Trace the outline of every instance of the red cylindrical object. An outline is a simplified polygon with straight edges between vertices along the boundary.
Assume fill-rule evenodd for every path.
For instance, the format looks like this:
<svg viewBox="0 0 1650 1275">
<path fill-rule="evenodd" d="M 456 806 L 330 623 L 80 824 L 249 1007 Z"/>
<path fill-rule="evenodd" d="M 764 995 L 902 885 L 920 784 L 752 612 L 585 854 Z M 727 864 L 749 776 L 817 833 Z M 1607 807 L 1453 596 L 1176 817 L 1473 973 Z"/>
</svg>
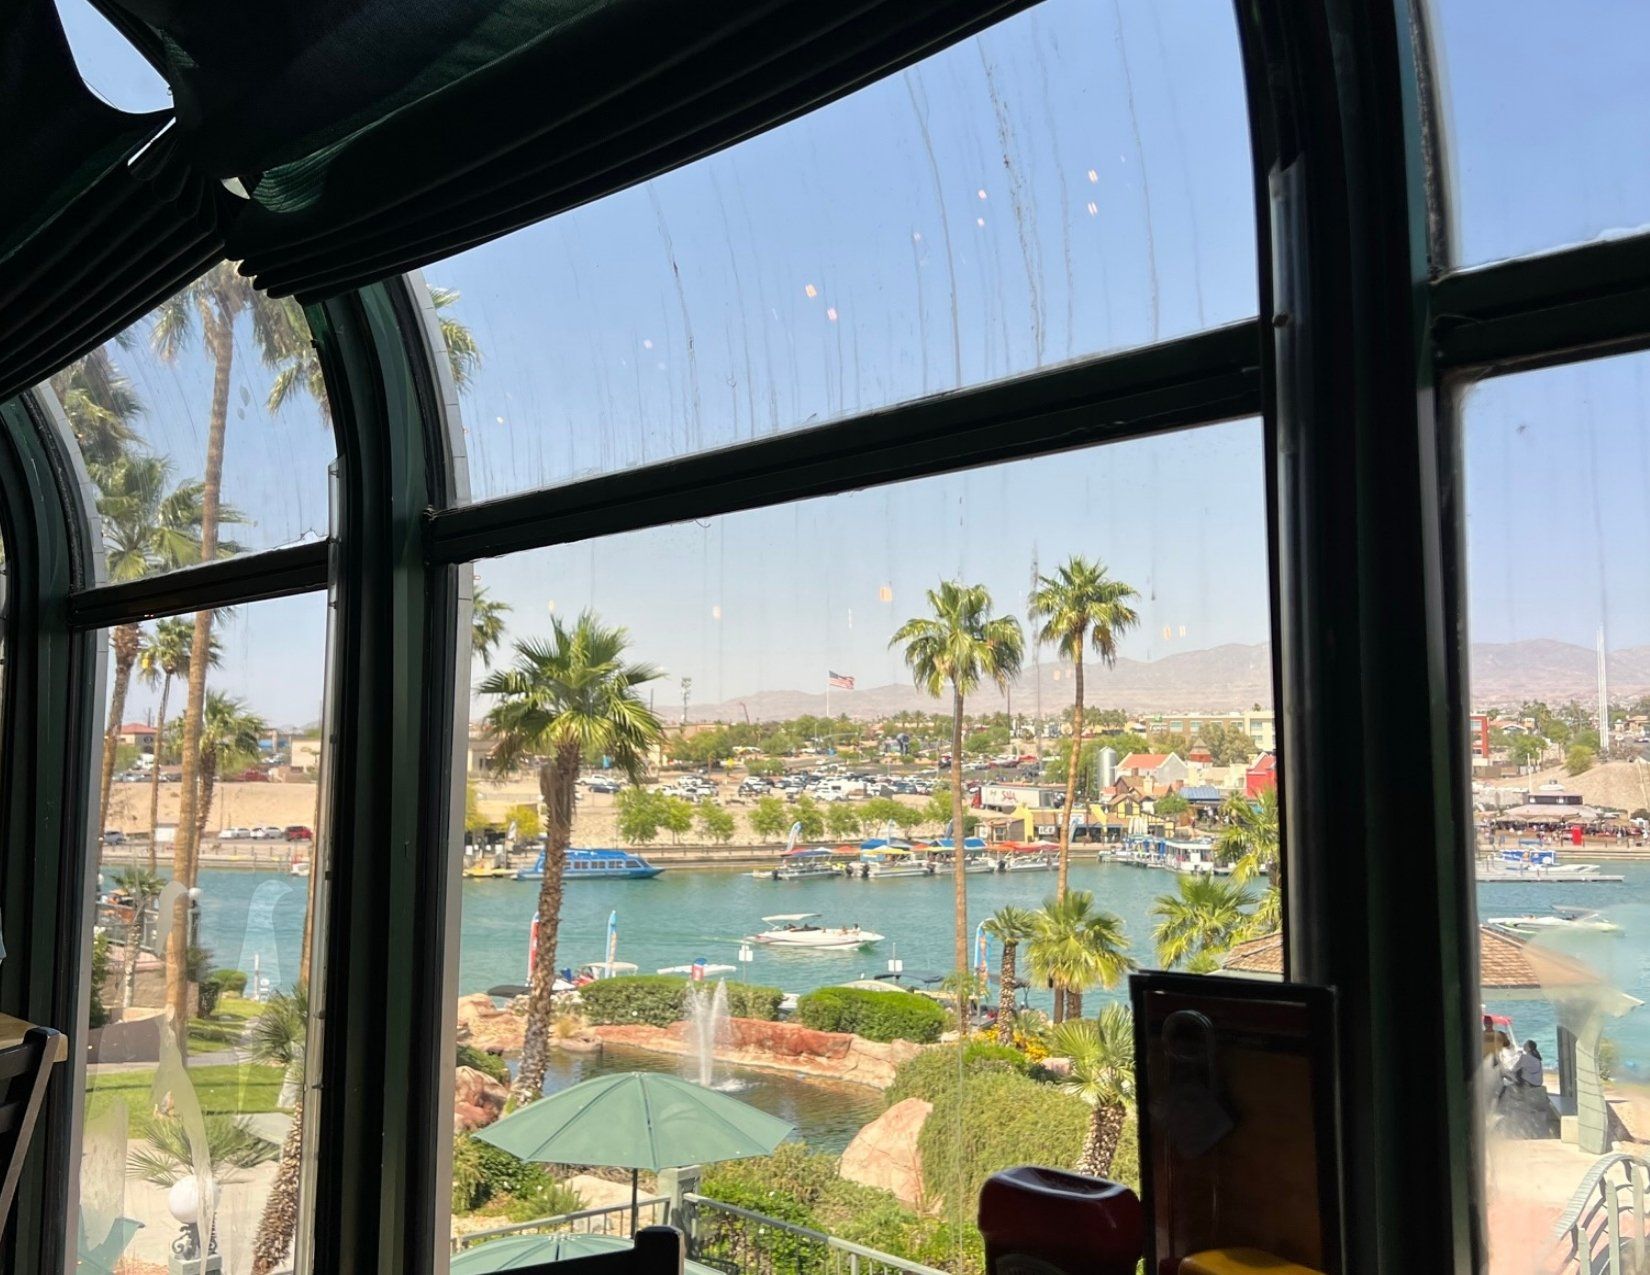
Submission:
<svg viewBox="0 0 1650 1275">
<path fill-rule="evenodd" d="M 987 1270 L 991 1275 L 1133 1275 L 1143 1252 L 1144 1224 L 1142 1205 L 1132 1190 L 1121 1184 L 1049 1168 L 1023 1165 L 991 1176 L 981 1190 L 978 1219 L 986 1244 Z"/>
</svg>

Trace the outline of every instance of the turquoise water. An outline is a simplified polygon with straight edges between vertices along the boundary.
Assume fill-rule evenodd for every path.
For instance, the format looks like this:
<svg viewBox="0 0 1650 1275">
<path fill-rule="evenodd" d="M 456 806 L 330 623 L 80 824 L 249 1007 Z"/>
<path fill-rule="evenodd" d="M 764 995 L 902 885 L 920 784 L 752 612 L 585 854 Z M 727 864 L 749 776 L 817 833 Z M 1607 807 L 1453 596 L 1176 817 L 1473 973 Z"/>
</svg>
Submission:
<svg viewBox="0 0 1650 1275">
<path fill-rule="evenodd" d="M 829 924 L 856 924 L 888 937 L 869 951 L 808 954 L 755 948 L 749 978 L 794 992 L 882 972 L 895 951 L 908 971 L 946 969 L 952 953 L 952 885 L 948 877 L 774 882 L 727 871 L 672 869 L 651 881 L 580 881 L 568 885 L 560 931 L 558 964 L 574 966 L 604 957 L 608 915 L 618 911 L 618 957 L 648 970 L 704 959 L 735 965 L 740 937 L 760 928 L 763 913 L 819 911 Z M 255 957 L 276 987 L 295 977 L 306 882 L 281 875 L 203 870 L 201 939 L 219 965 L 252 970 Z M 1588 939 L 1582 956 L 1607 971 L 1621 987 L 1650 1002 L 1650 864 L 1606 864 L 1605 871 L 1626 875 L 1625 883 L 1592 886 L 1493 884 L 1478 887 L 1481 917 L 1545 912 L 1554 904 L 1601 908 L 1626 931 L 1621 936 Z M 537 883 L 465 881 L 458 983 L 461 994 L 524 980 L 528 929 L 537 898 Z M 1171 874 L 1086 859 L 1072 864 L 1072 885 L 1094 890 L 1101 905 L 1122 917 L 1135 959 L 1150 964 L 1151 901 L 1175 888 Z M 977 922 L 1005 903 L 1036 908 L 1053 889 L 1052 872 L 970 876 L 970 919 Z M 1626 1070 L 1650 1076 L 1650 1008 L 1623 1017 L 1615 1030 Z M 1534 1036 L 1546 1048 L 1554 1043 L 1553 1015 L 1545 1001 L 1520 1001 L 1490 1005 L 1512 1017 L 1519 1037 Z M 1043 1003 L 1047 994 L 1037 990 L 1032 1002 Z"/>
</svg>

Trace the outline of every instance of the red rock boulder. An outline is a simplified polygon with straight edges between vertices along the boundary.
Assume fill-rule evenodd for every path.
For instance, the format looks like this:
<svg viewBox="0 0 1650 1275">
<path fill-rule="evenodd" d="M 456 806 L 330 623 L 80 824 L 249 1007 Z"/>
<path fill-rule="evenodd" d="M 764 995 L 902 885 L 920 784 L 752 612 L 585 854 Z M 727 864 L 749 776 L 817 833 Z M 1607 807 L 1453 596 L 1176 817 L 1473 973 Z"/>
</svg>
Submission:
<svg viewBox="0 0 1650 1275">
<path fill-rule="evenodd" d="M 494 1123 L 501 1115 L 508 1097 L 508 1091 L 505 1086 L 479 1070 L 460 1065 L 455 1074 L 454 1121 L 455 1134 L 474 1131 Z"/>
</svg>

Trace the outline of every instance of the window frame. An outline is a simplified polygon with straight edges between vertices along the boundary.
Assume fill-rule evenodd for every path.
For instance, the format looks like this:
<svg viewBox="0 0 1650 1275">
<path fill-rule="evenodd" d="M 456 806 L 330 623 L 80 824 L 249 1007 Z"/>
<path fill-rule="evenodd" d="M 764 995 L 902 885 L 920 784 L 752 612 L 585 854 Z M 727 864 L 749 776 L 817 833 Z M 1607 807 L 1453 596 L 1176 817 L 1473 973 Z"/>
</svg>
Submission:
<svg viewBox="0 0 1650 1275">
<path fill-rule="evenodd" d="M 1650 348 L 1650 234 L 1461 271 L 1441 270 L 1441 179 L 1420 0 L 1236 0 L 1255 160 L 1259 273 L 1256 319 L 639 470 L 467 505 L 458 411 L 421 278 L 406 275 L 309 309 L 339 435 L 340 524 L 328 543 L 270 550 L 124 585 L 102 583 L 95 520 L 72 441 L 40 389 L 0 406 L 0 527 L 8 550 L 7 667 L 0 732 L 0 895 L 11 951 L 0 971 L 0 1010 L 61 1025 L 84 1022 L 90 774 L 102 720 L 100 628 L 332 587 L 340 617 L 327 690 L 336 725 L 327 808 L 338 858 L 331 867 L 324 985 L 313 999 L 322 1047 L 310 1154 L 300 1270 L 396 1273 L 442 1266 L 456 964 L 458 828 L 461 822 L 470 562 L 485 557 L 1260 414 L 1265 424 L 1276 730 L 1288 767 L 1279 784 L 1288 839 L 1286 956 L 1292 976 L 1338 987 L 1343 1039 L 1369 1043 L 1396 1032 L 1410 1042 L 1411 1065 L 1384 1078 L 1372 1058 L 1343 1057 L 1339 1103 L 1348 1269 L 1476 1269 L 1482 1264 L 1482 1191 L 1464 1080 L 1475 962 L 1466 767 L 1454 740 L 1465 701 L 1459 434 L 1450 395 L 1466 379 Z M 79 1062 L 54 1087 L 15 1213 L 14 1258 L 19 1268 L 72 1270 Z M 1429 817 L 1401 891 L 1383 857 L 1381 806 L 1395 792 Z M 381 970 L 412 949 L 420 972 L 386 988 Z M 1344 837 L 1348 793 L 1361 836 Z M 1436 901 L 1417 926 L 1417 895 Z"/>
</svg>

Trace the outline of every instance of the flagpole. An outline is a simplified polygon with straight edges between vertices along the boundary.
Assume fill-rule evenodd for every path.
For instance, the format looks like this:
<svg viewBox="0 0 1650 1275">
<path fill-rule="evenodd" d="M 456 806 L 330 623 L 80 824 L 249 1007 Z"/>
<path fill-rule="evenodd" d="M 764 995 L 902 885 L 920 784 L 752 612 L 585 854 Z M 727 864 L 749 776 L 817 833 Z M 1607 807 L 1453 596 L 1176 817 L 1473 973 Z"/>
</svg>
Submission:
<svg viewBox="0 0 1650 1275">
<path fill-rule="evenodd" d="M 829 721 L 831 716 L 830 708 L 831 672 L 828 668 L 825 692 L 825 709 L 824 716 Z"/>
</svg>

